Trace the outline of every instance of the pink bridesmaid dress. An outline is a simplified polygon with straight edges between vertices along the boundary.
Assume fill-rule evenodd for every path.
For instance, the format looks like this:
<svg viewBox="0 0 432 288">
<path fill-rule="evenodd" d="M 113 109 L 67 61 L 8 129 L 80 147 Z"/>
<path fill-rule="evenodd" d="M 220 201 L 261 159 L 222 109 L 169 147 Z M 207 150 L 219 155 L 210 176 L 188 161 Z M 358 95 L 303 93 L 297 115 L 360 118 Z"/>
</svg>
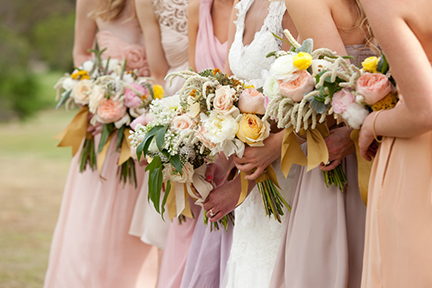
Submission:
<svg viewBox="0 0 432 288">
<path fill-rule="evenodd" d="M 144 183 L 144 168 L 136 164 L 136 171 L 138 182 L 137 189 L 132 185 L 120 183 L 117 174 L 117 164 L 119 153 L 115 151 L 116 135 L 109 148 L 100 176 L 97 171 L 92 171 L 89 167 L 81 174 L 78 169 L 79 151 L 72 160 L 58 219 L 52 242 L 47 273 L 44 284 L 44 288 L 136 288 L 150 288 L 155 286 L 157 273 L 157 253 L 156 248 L 141 242 L 139 238 L 129 235 L 128 232 L 136 200 L 141 187 Z M 119 60 L 128 59 L 128 69 L 137 69 L 142 76 L 149 76 L 140 30 L 136 19 L 125 22 L 134 12 L 131 0 L 127 5 L 121 18 L 115 21 L 107 22 L 97 21 L 99 30 L 97 39 L 101 49 L 108 48 L 103 54 L 103 58 L 110 56 Z M 97 146 L 100 135 L 95 138 Z"/>
<path fill-rule="evenodd" d="M 203 221 L 203 208 L 201 210 L 195 229 L 181 285 L 180 288 L 193 288 L 197 287 L 204 288 L 216 288 L 220 287 L 225 270 L 231 248 L 232 241 L 233 225 L 228 226 L 228 231 L 225 231 L 223 227 L 220 231 L 210 231 L 210 227 L 206 226 Z M 218 68 L 223 69 L 227 52 L 227 42 L 221 43 L 214 34 L 211 12 L 213 0 L 201 0 L 199 11 L 199 27 L 197 35 L 195 60 L 196 68 L 198 72 L 208 69 Z"/>
</svg>

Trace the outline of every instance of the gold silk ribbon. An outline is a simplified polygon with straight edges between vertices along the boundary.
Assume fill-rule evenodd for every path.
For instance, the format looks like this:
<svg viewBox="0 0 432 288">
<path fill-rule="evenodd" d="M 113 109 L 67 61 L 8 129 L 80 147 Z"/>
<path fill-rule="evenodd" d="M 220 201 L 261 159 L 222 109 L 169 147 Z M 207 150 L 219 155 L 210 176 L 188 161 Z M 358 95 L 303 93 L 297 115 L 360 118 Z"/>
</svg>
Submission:
<svg viewBox="0 0 432 288">
<path fill-rule="evenodd" d="M 87 133 L 88 119 L 89 110 L 88 106 L 83 106 L 75 116 L 66 128 L 58 135 L 53 137 L 60 140 L 56 147 L 67 147 L 72 146 L 72 155 L 74 156 L 80 148 L 83 138 L 92 139 L 91 133 Z"/>
<path fill-rule="evenodd" d="M 124 163 L 130 158 L 132 157 L 130 149 L 130 143 L 128 140 L 128 138 L 130 134 L 131 129 L 127 128 L 125 129 L 124 129 L 122 142 L 121 147 L 120 155 L 118 161 L 118 166 L 120 166 Z"/>
<path fill-rule="evenodd" d="M 269 179 L 280 189 L 275 171 L 271 165 L 268 165 L 263 174 L 256 178 L 256 183 L 261 183 Z M 245 199 L 247 195 L 248 189 L 248 180 L 244 178 L 247 174 L 248 173 L 242 171 L 240 172 L 241 182 L 241 193 L 238 202 L 236 206 L 240 205 Z"/>
<path fill-rule="evenodd" d="M 360 194 L 363 201 L 367 207 L 368 187 L 373 161 L 368 161 L 361 157 L 359 147 L 359 130 L 356 129 L 351 132 L 350 139 L 354 142 L 356 149 L 357 160 L 358 166 L 358 181 Z"/>
<path fill-rule="evenodd" d="M 305 131 L 302 129 L 298 135 L 302 135 L 306 134 L 308 156 L 306 157 L 299 144 L 295 135 L 293 127 L 286 128 L 284 133 L 281 156 L 281 170 L 286 178 L 293 163 L 304 166 L 307 166 L 307 172 L 315 168 L 322 163 L 327 163 L 329 158 L 327 146 L 324 139 L 330 135 L 329 130 L 326 123 L 319 123 L 315 129 L 309 129 Z"/>
</svg>

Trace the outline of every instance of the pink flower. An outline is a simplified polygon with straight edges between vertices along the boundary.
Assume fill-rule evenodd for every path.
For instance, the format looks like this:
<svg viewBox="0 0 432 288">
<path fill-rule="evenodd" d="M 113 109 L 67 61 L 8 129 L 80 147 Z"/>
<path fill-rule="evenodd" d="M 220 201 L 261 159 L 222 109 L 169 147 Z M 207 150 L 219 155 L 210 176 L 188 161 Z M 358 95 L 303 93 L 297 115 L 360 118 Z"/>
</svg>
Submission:
<svg viewBox="0 0 432 288">
<path fill-rule="evenodd" d="M 124 104 L 126 107 L 133 108 L 139 107 L 142 103 L 142 101 L 141 97 L 142 95 L 146 95 L 148 92 L 146 88 L 140 85 L 135 83 L 131 83 L 130 85 L 140 92 L 141 92 L 141 95 L 136 94 L 132 89 L 126 88 L 124 95 L 125 95 Z"/>
<path fill-rule="evenodd" d="M 355 102 L 355 96 L 351 93 L 348 91 L 344 89 L 342 89 L 334 94 L 332 98 L 332 105 L 335 113 L 341 114 L 346 111 L 347 107 L 351 104 Z"/>
<path fill-rule="evenodd" d="M 265 114 L 265 105 L 266 97 L 255 89 L 254 88 L 251 88 L 244 90 L 241 94 L 239 98 L 238 105 L 238 107 L 242 113 L 259 114 L 261 115 Z"/>
<path fill-rule="evenodd" d="M 233 100 L 235 92 L 236 91 L 228 86 L 220 86 L 216 89 L 215 94 L 215 96 L 213 102 L 214 110 L 222 114 L 227 115 L 232 113 L 236 110 L 238 111 L 236 107 L 233 107 Z"/>
<path fill-rule="evenodd" d="M 283 81 L 279 79 L 279 86 L 282 96 L 289 98 L 296 102 L 300 102 L 303 98 L 304 94 L 306 94 L 314 89 L 314 84 L 313 77 L 305 70 L 298 70 L 293 73 L 293 77 L 288 80 Z"/>
<path fill-rule="evenodd" d="M 100 102 L 97 113 L 98 117 L 98 120 L 103 123 L 112 123 L 117 121 L 121 119 L 126 113 L 126 107 L 119 102 L 115 101 L 111 99 L 106 99 Z"/>
<path fill-rule="evenodd" d="M 147 64 L 145 49 L 143 46 L 139 45 L 130 45 L 125 48 L 123 57 L 127 60 L 126 66 L 126 70 L 129 71 L 136 69 L 138 70 L 137 73 L 139 76 L 143 76 L 147 77 L 150 76 L 150 72 L 148 66 L 148 62 Z"/>
<path fill-rule="evenodd" d="M 391 83 L 385 75 L 378 73 L 366 73 L 360 77 L 357 82 L 356 87 L 357 92 L 362 95 L 365 99 L 365 103 L 369 105 L 373 105 L 384 97 L 391 92 Z"/>
<path fill-rule="evenodd" d="M 171 125 L 176 129 L 179 130 L 191 129 L 194 125 L 195 124 L 194 122 L 188 114 L 183 114 L 173 118 Z"/>
<path fill-rule="evenodd" d="M 135 130 L 136 125 L 140 124 L 144 126 L 145 126 L 150 122 L 154 120 L 153 114 L 149 113 L 146 113 L 138 117 L 130 123 L 130 127 Z"/>
<path fill-rule="evenodd" d="M 210 141 L 207 137 L 207 133 L 208 133 L 206 129 L 202 126 L 200 126 L 199 130 L 196 134 L 196 137 L 202 142 L 204 146 L 210 149 L 212 149 L 216 147 L 216 144 Z"/>
</svg>

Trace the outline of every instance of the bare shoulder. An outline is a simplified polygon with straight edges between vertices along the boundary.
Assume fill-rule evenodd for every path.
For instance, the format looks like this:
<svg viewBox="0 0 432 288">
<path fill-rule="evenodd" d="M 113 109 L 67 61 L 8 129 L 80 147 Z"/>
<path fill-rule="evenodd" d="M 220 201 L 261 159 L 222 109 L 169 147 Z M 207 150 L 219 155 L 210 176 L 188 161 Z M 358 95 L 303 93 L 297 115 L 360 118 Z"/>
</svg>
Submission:
<svg viewBox="0 0 432 288">
<path fill-rule="evenodd" d="M 188 19 L 189 21 L 192 19 L 198 19 L 199 17 L 199 9 L 201 0 L 190 0 L 188 6 Z"/>
</svg>

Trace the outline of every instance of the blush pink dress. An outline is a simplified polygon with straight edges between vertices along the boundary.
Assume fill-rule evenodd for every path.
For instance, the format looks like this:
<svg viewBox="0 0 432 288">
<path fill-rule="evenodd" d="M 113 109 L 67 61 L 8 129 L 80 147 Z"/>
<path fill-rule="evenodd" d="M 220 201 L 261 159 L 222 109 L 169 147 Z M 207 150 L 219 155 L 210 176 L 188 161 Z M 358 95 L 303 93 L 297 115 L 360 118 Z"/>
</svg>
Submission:
<svg viewBox="0 0 432 288">
<path fill-rule="evenodd" d="M 233 225 L 228 226 L 228 232 L 223 228 L 219 231 L 210 231 L 210 227 L 206 226 L 203 221 L 203 209 L 201 209 L 195 229 L 182 281 L 180 288 L 193 288 L 197 287 L 204 288 L 219 288 L 223 277 L 231 248 L 233 228 Z M 211 12 L 213 0 L 201 0 L 199 11 L 199 28 L 197 34 L 195 60 L 196 68 L 198 72 L 208 69 L 218 68 L 223 69 L 227 53 L 227 42 L 221 43 L 214 34 Z"/>
<path fill-rule="evenodd" d="M 136 237 L 129 235 L 128 232 L 135 204 L 140 189 L 144 182 L 144 168 L 136 164 L 136 170 L 138 181 L 138 188 L 128 184 L 119 183 L 117 175 L 117 164 L 119 153 L 115 151 L 116 136 L 113 138 L 101 172 L 102 180 L 97 171 L 92 171 L 89 167 L 81 174 L 78 169 L 79 151 L 72 160 L 58 219 L 52 242 L 47 273 L 44 284 L 44 288 L 76 288 L 81 287 L 104 288 L 150 288 L 155 286 L 157 274 L 157 253 L 156 248 L 142 242 Z M 133 20 L 125 22 L 134 12 L 131 0 L 127 5 L 122 17 L 116 21 L 106 22 L 97 21 L 99 30 L 97 38 L 101 49 L 107 47 L 102 57 L 110 56 L 121 60 L 128 58 L 129 69 L 137 69 L 142 76 L 148 76 L 144 50 L 142 46 L 142 37 L 137 21 Z M 95 140 L 97 145 L 100 138 L 100 134 Z"/>
</svg>

